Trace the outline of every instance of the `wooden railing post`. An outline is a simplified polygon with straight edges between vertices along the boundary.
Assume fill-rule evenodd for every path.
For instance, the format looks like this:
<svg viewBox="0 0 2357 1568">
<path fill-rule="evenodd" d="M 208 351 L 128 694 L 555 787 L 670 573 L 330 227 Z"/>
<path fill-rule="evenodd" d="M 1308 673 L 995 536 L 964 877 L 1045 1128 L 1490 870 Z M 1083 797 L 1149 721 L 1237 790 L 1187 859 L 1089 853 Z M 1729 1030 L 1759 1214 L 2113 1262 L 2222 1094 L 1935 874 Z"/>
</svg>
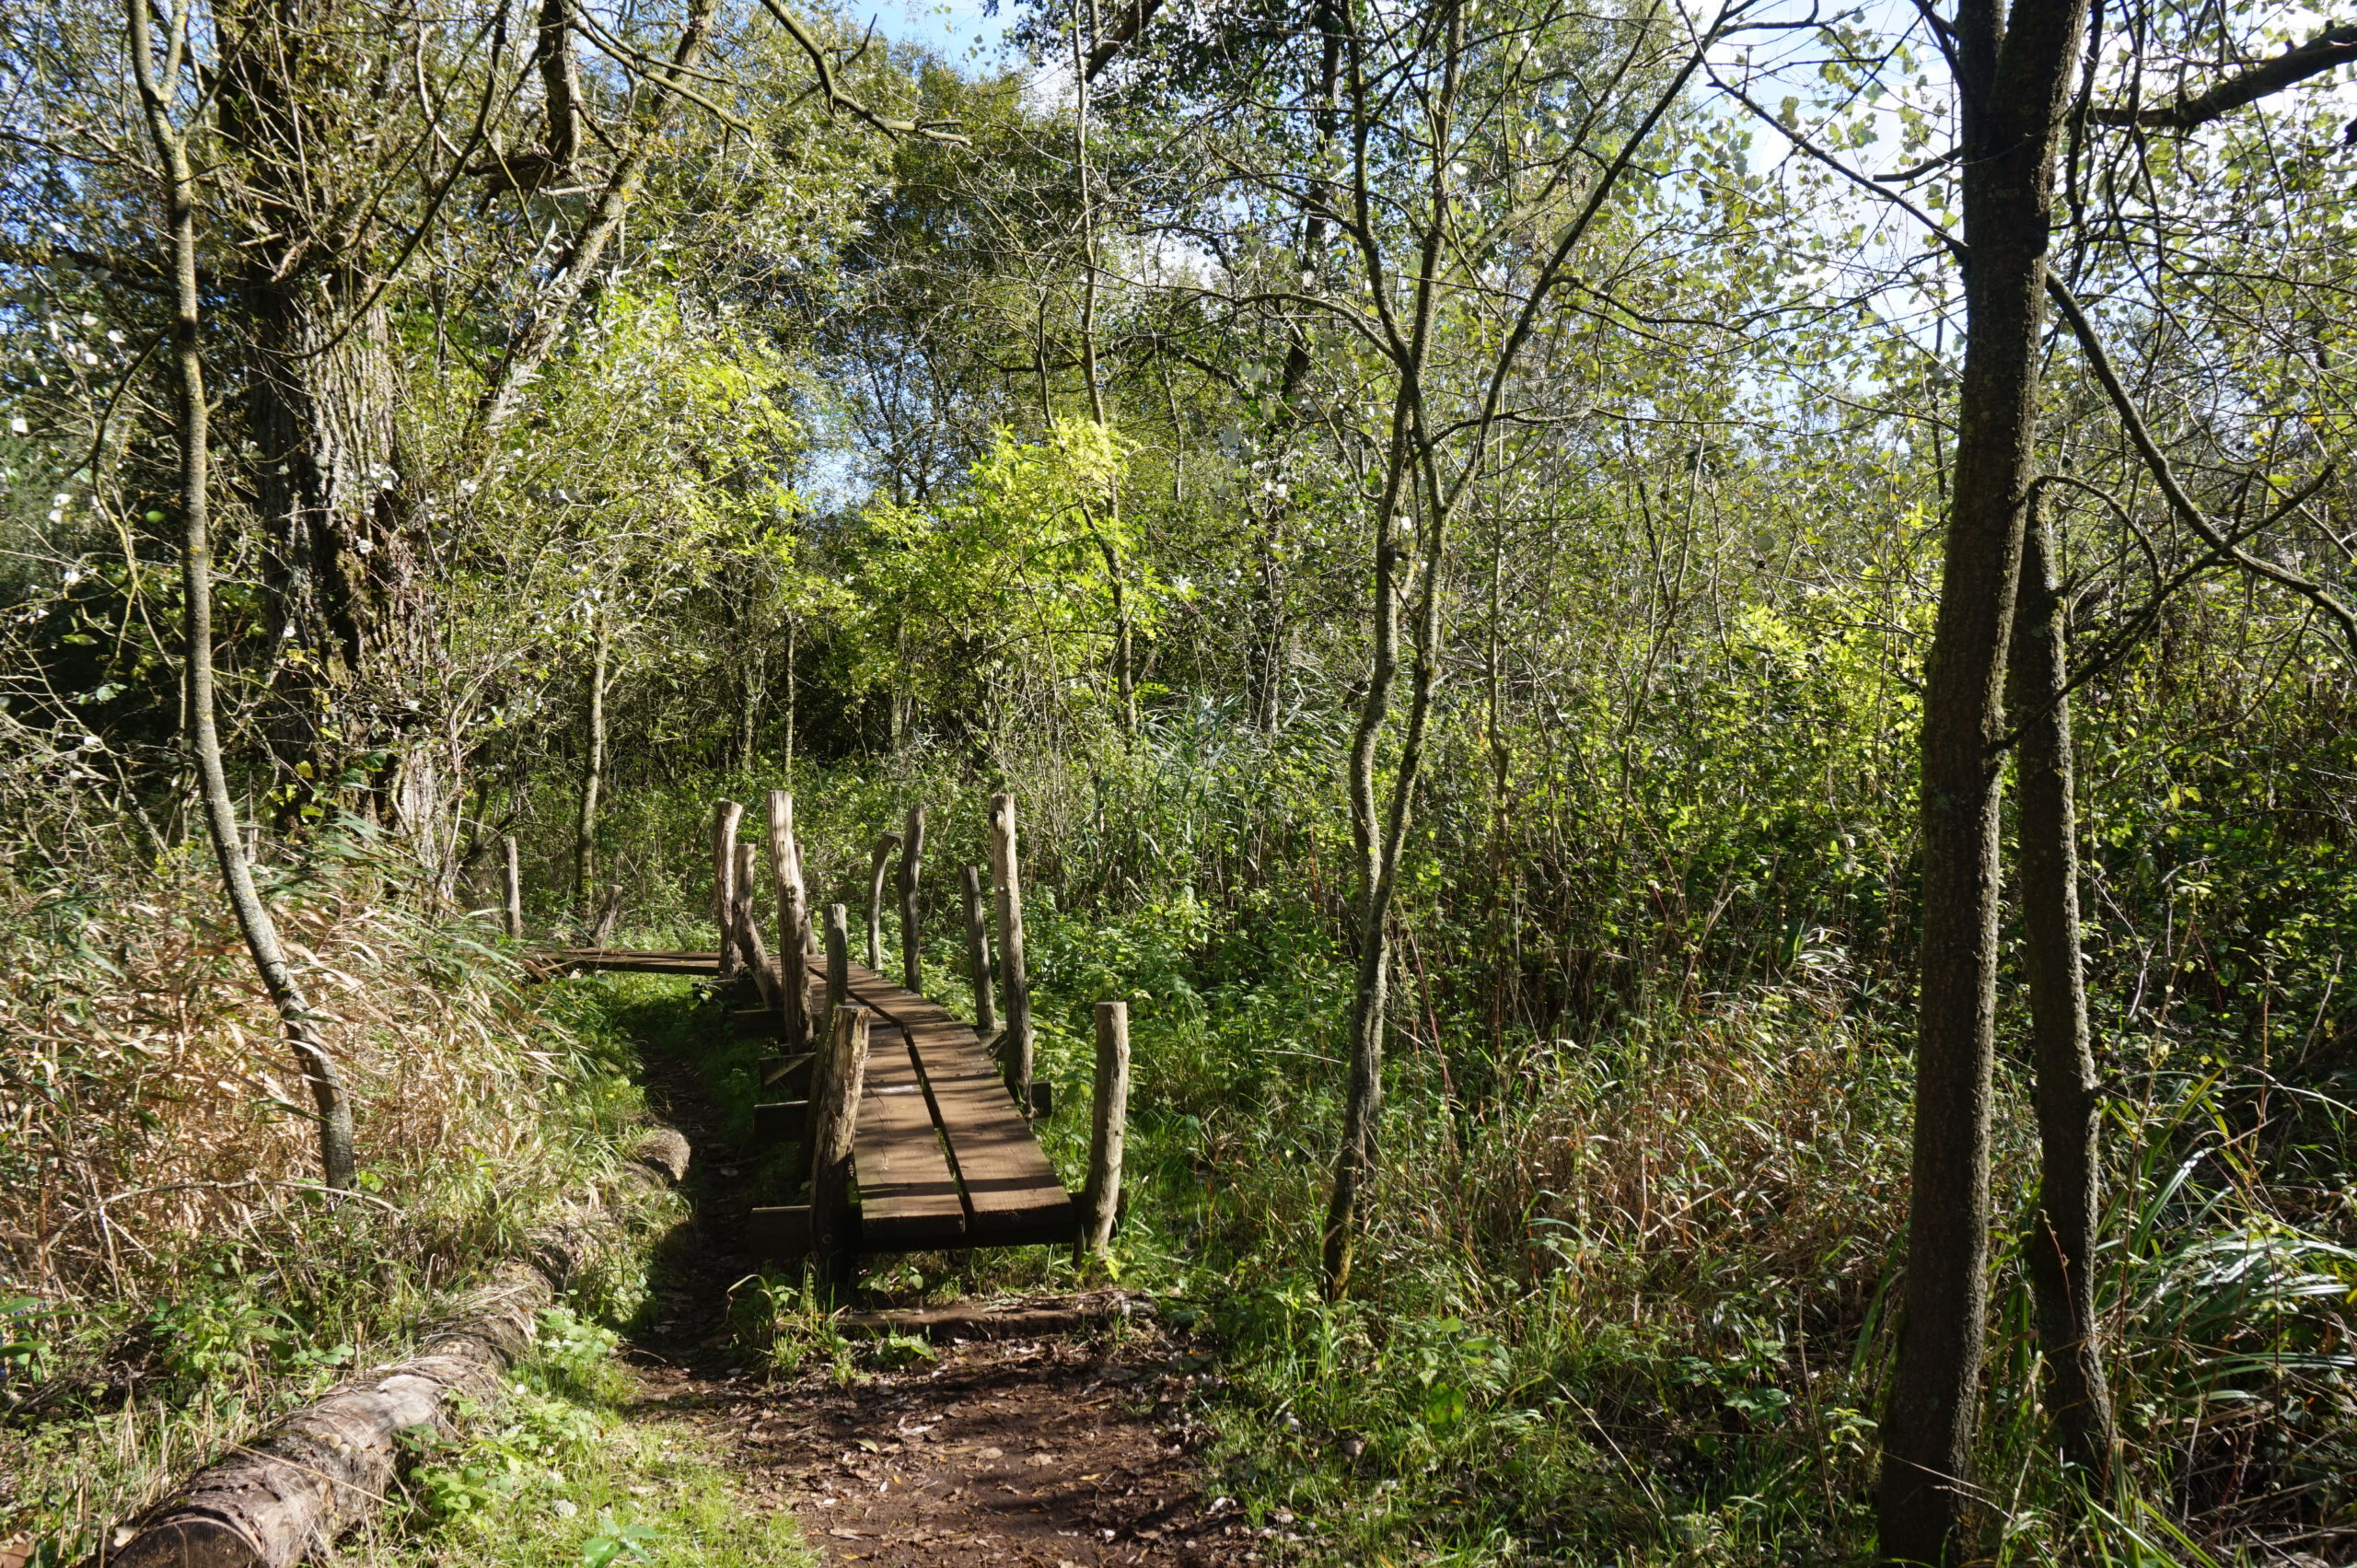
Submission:
<svg viewBox="0 0 2357 1568">
<path fill-rule="evenodd" d="M 882 936 L 884 888 L 887 869 L 894 852 L 900 842 L 900 834 L 888 830 L 877 838 L 872 852 L 867 919 L 866 967 L 881 974 L 883 955 Z"/>
<path fill-rule="evenodd" d="M 588 943 L 592 948 L 603 949 L 609 946 L 621 912 L 624 893 L 621 884 L 614 883 L 606 886 Z"/>
<path fill-rule="evenodd" d="M 738 803 L 724 799 L 716 804 L 712 840 L 714 885 L 714 914 L 720 935 L 719 978 L 734 977 L 739 968 L 734 925 L 737 905 L 736 889 L 737 858 L 736 838 L 744 807 Z"/>
<path fill-rule="evenodd" d="M 737 844 L 737 861 L 734 889 L 733 926 L 737 947 L 745 967 L 750 971 L 764 1005 L 778 1006 L 776 983 L 769 970 L 766 950 L 753 910 L 759 879 L 759 854 L 750 842 Z"/>
<path fill-rule="evenodd" d="M 772 790 L 768 796 L 768 838 L 772 880 L 779 913 L 779 999 L 785 1050 L 789 1054 L 808 1049 L 807 935 L 807 912 L 799 877 L 793 821 L 793 797 L 787 791 Z"/>
<path fill-rule="evenodd" d="M 825 923 L 827 963 L 825 1029 L 830 1039 L 833 1017 L 842 1009 L 848 995 L 849 938 L 846 906 L 838 903 L 829 905 Z"/>
<path fill-rule="evenodd" d="M 513 834 L 503 836 L 504 865 L 504 916 L 506 934 L 511 940 L 520 941 L 523 935 L 523 915 L 518 844 Z"/>
<path fill-rule="evenodd" d="M 1003 792 L 990 797 L 989 824 L 1002 975 L 1002 995 L 1007 1022 L 1001 1050 L 1009 1085 L 1018 1106 L 1028 1117 L 1032 1112 L 1033 1034 L 1025 961 L 1015 796 Z"/>
<path fill-rule="evenodd" d="M 791 843 L 790 877 L 803 912 L 802 933 L 805 954 L 819 954 L 822 950 L 817 923 L 813 915 L 807 881 L 805 877 L 797 840 Z"/>
<path fill-rule="evenodd" d="M 979 868 L 970 865 L 960 867 L 970 975 L 973 990 L 976 1033 L 988 1043 L 997 1028 L 992 970 L 988 919 Z"/>
<path fill-rule="evenodd" d="M 1080 1204 L 1077 1248 L 1080 1257 L 1103 1253 L 1109 1249 L 1120 1207 L 1130 1070 L 1130 1050 L 1126 1003 L 1109 1000 L 1095 1005 L 1096 1059 L 1089 1163 Z"/>
<path fill-rule="evenodd" d="M 921 802 L 909 808 L 902 842 L 899 877 L 902 949 L 903 987 L 910 992 L 923 994 L 919 892 L 925 825 L 924 807 Z"/>
<path fill-rule="evenodd" d="M 840 1277 L 848 1274 L 853 1241 L 849 1193 L 858 1106 L 863 1088 L 869 1039 L 869 1015 L 864 1007 L 845 1006 L 834 1015 L 831 1038 L 812 1104 L 811 1165 L 811 1249 L 823 1273 Z"/>
</svg>

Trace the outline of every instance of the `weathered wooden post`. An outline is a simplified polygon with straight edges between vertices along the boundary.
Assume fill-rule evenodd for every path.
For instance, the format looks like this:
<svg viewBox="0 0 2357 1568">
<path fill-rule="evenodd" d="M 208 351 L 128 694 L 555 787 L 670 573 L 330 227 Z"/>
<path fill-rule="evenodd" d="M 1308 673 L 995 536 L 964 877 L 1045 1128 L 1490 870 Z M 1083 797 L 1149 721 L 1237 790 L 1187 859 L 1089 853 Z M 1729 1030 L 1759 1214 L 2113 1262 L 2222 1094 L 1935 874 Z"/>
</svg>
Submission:
<svg viewBox="0 0 2357 1568">
<path fill-rule="evenodd" d="M 520 941 L 523 935 L 523 915 L 518 844 L 513 834 L 503 837 L 504 867 L 504 916 L 506 934 L 511 940 Z"/>
<path fill-rule="evenodd" d="M 838 903 L 829 905 L 825 923 L 827 963 L 825 1029 L 830 1039 L 833 1017 L 840 1013 L 848 996 L 849 937 L 846 906 Z"/>
<path fill-rule="evenodd" d="M 606 887 L 590 936 L 590 947 L 602 950 L 609 946 L 621 913 L 623 900 L 623 887 L 615 882 Z"/>
<path fill-rule="evenodd" d="M 992 795 L 988 818 L 997 917 L 1003 998 L 1006 1025 L 1000 1055 L 1017 1107 L 1028 1116 L 1032 1113 L 1033 1033 L 1025 963 L 1015 797 L 1010 792 Z"/>
<path fill-rule="evenodd" d="M 849 1272 L 854 1240 L 849 1193 L 858 1106 L 863 1088 L 869 1039 L 869 1015 L 864 1007 L 845 1006 L 834 1014 L 831 1038 L 812 1104 L 810 1223 L 812 1253 L 823 1272 L 841 1277 Z"/>
<path fill-rule="evenodd" d="M 732 921 L 737 947 L 745 967 L 750 970 L 764 1005 L 778 1006 L 776 983 L 770 971 L 765 948 L 753 911 L 759 879 L 759 854 L 750 842 L 737 844 L 737 862 L 733 892 L 734 904 Z"/>
<path fill-rule="evenodd" d="M 988 920 L 979 868 L 970 865 L 960 867 L 970 973 L 974 996 L 976 1033 L 987 1043 L 997 1028 L 993 982 Z"/>
<path fill-rule="evenodd" d="M 887 867 L 900 841 L 900 833 L 888 831 L 878 836 L 873 848 L 867 912 L 867 967 L 880 974 L 882 970 L 882 940 L 883 900 Z"/>
<path fill-rule="evenodd" d="M 909 808 L 902 842 L 898 886 L 900 907 L 903 981 L 904 989 L 919 994 L 923 993 L 919 893 L 925 821 L 924 807 L 921 802 Z"/>
<path fill-rule="evenodd" d="M 793 796 L 784 790 L 769 792 L 768 838 L 772 872 L 779 915 L 780 1009 L 786 1053 L 808 1049 L 807 935 L 807 912 L 799 876 L 793 825 Z"/>
<path fill-rule="evenodd" d="M 803 912 L 802 932 L 805 954 L 817 954 L 822 951 L 817 923 L 814 920 L 797 841 L 791 842 L 790 876 Z"/>
<path fill-rule="evenodd" d="M 1130 1051 L 1126 1003 L 1109 1000 L 1095 1005 L 1096 1059 L 1089 1163 L 1080 1203 L 1076 1257 L 1103 1253 L 1109 1249 L 1120 1206 L 1130 1068 Z"/>
<path fill-rule="evenodd" d="M 744 810 L 740 804 L 724 799 L 716 804 L 712 842 L 714 882 L 714 909 L 720 941 L 718 977 L 726 979 L 737 974 L 738 964 L 734 928 L 736 912 L 737 830 Z"/>
</svg>

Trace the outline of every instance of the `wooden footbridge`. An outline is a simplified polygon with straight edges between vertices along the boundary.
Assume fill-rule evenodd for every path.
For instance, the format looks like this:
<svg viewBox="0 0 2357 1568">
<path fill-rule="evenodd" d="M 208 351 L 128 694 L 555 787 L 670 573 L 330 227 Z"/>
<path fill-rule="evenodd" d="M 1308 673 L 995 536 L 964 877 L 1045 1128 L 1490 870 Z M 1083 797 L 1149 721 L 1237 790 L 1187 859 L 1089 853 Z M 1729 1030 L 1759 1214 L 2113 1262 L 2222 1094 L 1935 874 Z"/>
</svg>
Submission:
<svg viewBox="0 0 2357 1568">
<path fill-rule="evenodd" d="M 922 993 L 919 896 L 924 808 L 911 809 L 905 830 L 878 840 L 870 873 L 867 964 L 852 961 L 845 905 L 830 906 L 822 942 L 811 927 L 788 795 L 772 793 L 768 840 L 780 951 L 765 952 L 751 896 L 760 866 L 753 844 L 735 842 L 742 807 L 721 802 L 713 829 L 715 900 L 725 945 L 716 952 L 565 948 L 539 955 L 547 970 L 665 973 L 707 978 L 735 1004 L 734 1028 L 781 1041 L 782 1052 L 762 1062 L 754 1134 L 766 1144 L 797 1144 L 809 1184 L 806 1202 L 752 1210 L 749 1240 L 758 1255 L 788 1259 L 815 1255 L 846 1270 L 856 1254 L 1046 1244 L 1106 1247 L 1118 1204 L 1128 1072 L 1126 1010 L 1121 1003 L 1099 1004 L 1090 1169 L 1081 1194 L 1068 1192 L 1038 1143 L 1032 1121 L 1051 1109 L 1044 1085 L 1034 1085 L 1012 796 L 993 796 L 990 820 L 996 934 L 984 915 L 981 872 L 964 871 L 966 939 L 978 1018 L 965 1022 Z M 903 984 L 879 974 L 885 869 L 898 851 Z M 1007 1017 L 999 1025 L 994 999 L 1004 998 Z"/>
</svg>

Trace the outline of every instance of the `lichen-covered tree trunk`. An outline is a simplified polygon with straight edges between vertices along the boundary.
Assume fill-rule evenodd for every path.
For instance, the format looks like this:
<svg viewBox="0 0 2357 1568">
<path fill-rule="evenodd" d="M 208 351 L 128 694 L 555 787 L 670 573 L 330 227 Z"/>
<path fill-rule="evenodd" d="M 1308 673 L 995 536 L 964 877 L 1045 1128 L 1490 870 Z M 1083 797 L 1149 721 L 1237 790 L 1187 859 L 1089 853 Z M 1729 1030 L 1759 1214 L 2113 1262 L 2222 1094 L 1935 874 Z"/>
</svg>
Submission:
<svg viewBox="0 0 2357 1568">
<path fill-rule="evenodd" d="M 284 698 L 271 738 L 283 763 L 340 772 L 361 751 L 384 748 L 405 729 L 394 694 L 415 650 L 421 610 L 415 554 L 402 525 L 394 414 L 398 380 L 383 308 L 366 305 L 366 281 L 353 274 L 306 273 L 284 281 L 256 277 L 244 292 L 253 336 L 253 363 L 248 389 L 259 507 L 270 544 L 271 610 L 282 663 L 276 684 Z"/>
<path fill-rule="evenodd" d="M 412 673 L 425 612 L 417 552 L 405 524 L 395 419 L 399 376 L 375 250 L 376 218 L 354 196 L 382 178 L 366 134 L 391 41 L 359 25 L 339 0 L 250 0 L 220 7 L 221 29 L 239 41 L 224 69 L 219 122 L 238 171 L 244 271 L 238 281 L 250 362 L 244 380 L 254 499 L 268 547 L 266 571 L 274 664 L 269 739 L 297 810 L 356 771 L 368 787 L 364 808 L 390 826 L 417 827 L 403 812 L 440 813 L 449 791 L 403 775 L 401 756 L 427 721 Z"/>
<path fill-rule="evenodd" d="M 2085 20 L 2085 0 L 2022 0 L 2009 12 L 1996 0 L 1961 0 L 1955 19 L 1961 123 L 1967 331 L 1954 482 L 1933 649 L 1927 665 L 1922 744 L 1922 910 L 1913 1142 L 1901 1333 L 1883 1429 L 1886 1448 L 1878 1503 L 1882 1554 L 1892 1562 L 1940 1564 L 1950 1561 L 1972 1492 L 1971 1462 L 1987 1315 L 1991 1108 L 1999 905 L 1999 808 L 2006 660 L 2035 459 L 2046 278 L 2063 106 Z"/>
<path fill-rule="evenodd" d="M 2034 1292 L 2049 1416 L 2061 1451 L 2093 1496 L 2109 1493 L 2116 1435 L 2100 1351 L 2094 1293 L 2096 1228 L 2099 1213 L 2099 1098 L 2089 1034 L 2080 931 L 2073 753 L 2063 621 L 2055 587 L 2058 568 L 2050 529 L 2034 498 L 2027 526 L 2009 675 L 2009 699 L 2017 726 L 2017 844 L 2041 1159 L 2039 1198 L 2023 1247 Z"/>
</svg>

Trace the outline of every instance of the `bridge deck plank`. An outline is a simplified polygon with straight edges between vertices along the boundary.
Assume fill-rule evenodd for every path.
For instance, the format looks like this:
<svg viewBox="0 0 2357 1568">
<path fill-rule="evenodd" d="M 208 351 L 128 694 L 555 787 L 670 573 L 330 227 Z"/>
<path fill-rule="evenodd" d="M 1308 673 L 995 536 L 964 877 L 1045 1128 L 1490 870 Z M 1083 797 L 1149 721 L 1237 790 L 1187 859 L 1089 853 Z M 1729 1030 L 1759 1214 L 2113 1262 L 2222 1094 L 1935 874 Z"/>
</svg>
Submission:
<svg viewBox="0 0 2357 1568">
<path fill-rule="evenodd" d="M 853 1160 L 860 1193 L 863 1242 L 879 1250 L 958 1245 L 967 1231 L 966 1215 L 957 1181 L 943 1150 L 904 1027 L 886 1016 L 872 1024 L 866 1076 L 854 1130 Z"/>
<path fill-rule="evenodd" d="M 928 998 L 894 984 L 862 966 L 853 965 L 850 977 L 853 997 L 897 1025 L 920 1068 L 932 1117 L 943 1134 L 959 1182 L 970 1245 L 1007 1245 L 1070 1239 L 1074 1217 L 1071 1199 L 971 1028 Z"/>
</svg>

